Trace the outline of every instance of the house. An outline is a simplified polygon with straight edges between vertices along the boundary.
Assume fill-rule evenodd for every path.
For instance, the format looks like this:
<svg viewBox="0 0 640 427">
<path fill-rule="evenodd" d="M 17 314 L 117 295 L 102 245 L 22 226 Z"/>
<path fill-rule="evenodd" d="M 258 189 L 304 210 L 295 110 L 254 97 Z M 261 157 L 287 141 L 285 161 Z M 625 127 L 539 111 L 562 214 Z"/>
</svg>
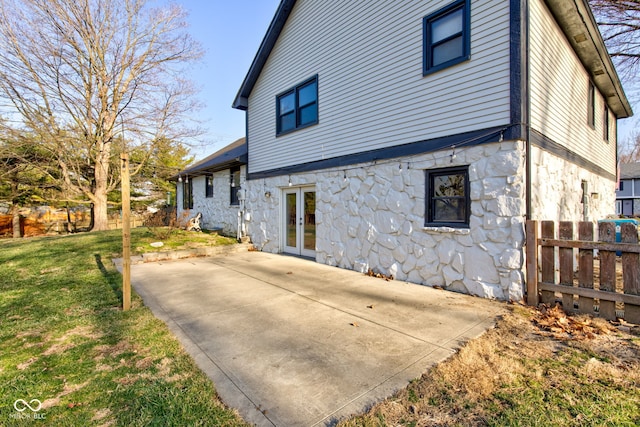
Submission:
<svg viewBox="0 0 640 427">
<path fill-rule="evenodd" d="M 243 204 L 241 186 L 246 178 L 247 150 L 245 138 L 240 138 L 227 146 L 180 172 L 173 179 L 177 181 L 177 218 L 187 219 L 195 216 L 198 212 L 202 213 L 202 229 L 221 230 L 222 234 L 242 237 L 243 233 L 239 219 L 243 211 Z"/>
<path fill-rule="evenodd" d="M 246 216 L 242 217 L 248 235 L 259 250 L 313 257 L 317 262 L 363 272 L 370 269 L 403 280 L 496 299 L 521 300 L 524 293 L 524 224 L 527 218 L 554 220 L 596 220 L 614 212 L 617 120 L 633 114 L 586 0 L 532 0 L 526 1 L 466 0 L 349 2 L 345 1 L 282 0 L 232 105 L 246 112 L 247 146 Z"/>
<path fill-rule="evenodd" d="M 636 217 L 640 216 L 640 163 L 629 163 L 620 165 L 620 177 L 618 189 L 616 191 L 616 214 L 629 217 L 632 216 Z"/>
</svg>

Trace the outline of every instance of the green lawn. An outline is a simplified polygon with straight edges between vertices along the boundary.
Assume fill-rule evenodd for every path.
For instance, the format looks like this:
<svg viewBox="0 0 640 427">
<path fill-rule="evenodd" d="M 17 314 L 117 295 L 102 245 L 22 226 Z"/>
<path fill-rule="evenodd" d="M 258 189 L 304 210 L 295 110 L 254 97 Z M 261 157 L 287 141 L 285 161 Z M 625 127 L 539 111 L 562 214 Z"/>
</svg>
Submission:
<svg viewBox="0 0 640 427">
<path fill-rule="evenodd" d="M 111 263 L 111 258 L 121 253 L 121 231 L 110 231 L 66 236 L 0 241 L 0 421 L 0 425 L 112 426 L 189 425 L 246 426 L 238 415 L 219 401 L 213 385 L 197 367 L 163 323 L 155 318 L 137 295 L 132 295 L 132 309 L 126 313 L 121 310 L 121 277 Z M 150 250 L 148 243 L 159 239 L 148 228 L 132 229 L 132 253 Z M 231 239 L 223 239 L 212 235 L 177 232 L 172 239 L 182 245 L 194 239 L 201 239 L 200 245 L 229 243 Z M 19 398 L 36 408 L 41 401 L 41 410 L 33 412 Z"/>
<path fill-rule="evenodd" d="M 198 368 L 161 321 L 157 320 L 134 293 L 130 312 L 121 312 L 121 277 L 110 261 L 121 252 L 121 233 L 117 231 L 67 236 L 0 241 L 0 426 L 50 425 L 61 426 L 246 426 L 237 414 L 220 403 L 212 384 Z M 513 305 L 512 313 L 499 320 L 495 328 L 463 347 L 456 355 L 428 371 L 395 395 L 370 409 L 366 414 L 343 421 L 340 426 L 530 426 L 640 426 L 640 327 L 611 324 L 599 319 L 580 318 L 568 331 L 550 332 L 535 323 L 542 314 L 533 309 Z M 234 241 L 205 233 L 174 232 L 164 248 L 226 244 Z M 159 239 L 162 230 L 132 229 L 132 253 L 156 250 L 148 245 Z M 32 412 L 23 401 L 35 407 L 42 403 L 40 411 Z M 565 318 L 559 318 L 563 325 L 573 325 Z"/>
</svg>

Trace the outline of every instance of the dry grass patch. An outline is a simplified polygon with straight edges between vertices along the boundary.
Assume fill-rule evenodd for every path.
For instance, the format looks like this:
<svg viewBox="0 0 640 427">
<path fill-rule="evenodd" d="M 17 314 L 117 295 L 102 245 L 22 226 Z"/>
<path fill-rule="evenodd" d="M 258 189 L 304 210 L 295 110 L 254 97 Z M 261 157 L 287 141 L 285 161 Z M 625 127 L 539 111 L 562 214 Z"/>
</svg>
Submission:
<svg viewBox="0 0 640 427">
<path fill-rule="evenodd" d="M 94 415 L 91 419 L 92 422 L 100 421 L 110 416 L 112 411 L 108 408 L 103 408 L 98 410 L 97 410 Z"/>
<path fill-rule="evenodd" d="M 342 422 L 341 427 L 366 426 L 418 426 L 553 425 L 558 426 L 589 425 L 637 425 L 640 421 L 640 347 L 637 337 L 620 330 L 608 322 L 598 319 L 566 316 L 562 311 L 541 310 L 512 305 L 510 312 L 498 321 L 495 327 L 482 336 L 468 343 L 454 356 L 431 369 L 394 396 L 376 405 L 365 414 Z M 564 327 L 560 330 L 548 329 L 558 318 Z"/>
</svg>

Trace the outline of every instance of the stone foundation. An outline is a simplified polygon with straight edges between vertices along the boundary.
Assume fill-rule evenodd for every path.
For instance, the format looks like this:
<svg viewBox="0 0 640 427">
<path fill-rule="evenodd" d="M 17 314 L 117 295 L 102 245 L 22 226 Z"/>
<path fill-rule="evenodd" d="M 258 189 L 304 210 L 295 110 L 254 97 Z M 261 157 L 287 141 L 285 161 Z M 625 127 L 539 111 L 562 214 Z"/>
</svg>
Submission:
<svg viewBox="0 0 640 427">
<path fill-rule="evenodd" d="M 193 209 L 189 210 L 182 209 L 182 185 L 178 185 L 178 201 L 177 218 L 183 221 L 194 216 L 199 212 L 203 213 L 202 222 L 202 228 L 209 230 L 222 230 L 223 235 L 233 236 L 237 235 L 238 223 L 238 216 L 241 206 L 232 206 L 230 203 L 230 169 L 213 173 L 213 197 L 209 198 L 205 197 L 206 191 L 206 180 L 205 176 L 191 177 L 194 196 L 194 204 Z M 245 166 L 241 167 L 241 182 L 244 183 L 245 178 Z"/>
<path fill-rule="evenodd" d="M 521 300 L 524 292 L 523 265 L 524 221 L 524 143 L 516 141 L 498 143 L 446 150 L 373 164 L 369 163 L 307 173 L 247 181 L 246 209 L 250 214 L 246 223 L 248 234 L 258 249 L 275 253 L 282 252 L 282 190 L 291 186 L 316 185 L 316 222 L 317 226 L 316 261 L 365 273 L 368 269 L 406 281 L 433 286 L 484 297 L 505 300 Z M 425 227 L 425 169 L 469 165 L 471 204 L 470 228 L 456 229 L 445 227 Z"/>
<path fill-rule="evenodd" d="M 532 190 L 532 218 L 542 220 L 565 221 L 596 221 L 615 215 L 615 182 L 578 166 L 543 150 L 533 146 L 532 151 L 532 180 L 535 184 Z M 586 219 L 583 201 L 582 181 L 586 181 L 588 186 Z"/>
</svg>

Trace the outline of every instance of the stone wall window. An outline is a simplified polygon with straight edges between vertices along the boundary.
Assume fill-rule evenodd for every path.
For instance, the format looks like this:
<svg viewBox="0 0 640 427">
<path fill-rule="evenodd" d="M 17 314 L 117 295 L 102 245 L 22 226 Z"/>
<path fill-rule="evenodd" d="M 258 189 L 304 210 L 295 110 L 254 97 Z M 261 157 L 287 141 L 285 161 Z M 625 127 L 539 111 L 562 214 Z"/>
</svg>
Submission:
<svg viewBox="0 0 640 427">
<path fill-rule="evenodd" d="M 205 194 L 206 198 L 212 198 L 213 196 L 213 175 L 206 175 L 205 180 Z"/>
<path fill-rule="evenodd" d="M 230 169 L 230 205 L 239 205 L 238 192 L 240 188 L 240 167 L 235 167 Z"/>
<path fill-rule="evenodd" d="M 426 226 L 446 226 L 460 228 L 469 228 L 470 206 L 470 198 L 468 166 L 442 169 L 426 170 Z"/>
<path fill-rule="evenodd" d="M 182 192 L 183 204 L 183 209 L 186 210 L 193 209 L 193 184 L 192 180 L 187 176 L 183 182 Z"/>
</svg>

